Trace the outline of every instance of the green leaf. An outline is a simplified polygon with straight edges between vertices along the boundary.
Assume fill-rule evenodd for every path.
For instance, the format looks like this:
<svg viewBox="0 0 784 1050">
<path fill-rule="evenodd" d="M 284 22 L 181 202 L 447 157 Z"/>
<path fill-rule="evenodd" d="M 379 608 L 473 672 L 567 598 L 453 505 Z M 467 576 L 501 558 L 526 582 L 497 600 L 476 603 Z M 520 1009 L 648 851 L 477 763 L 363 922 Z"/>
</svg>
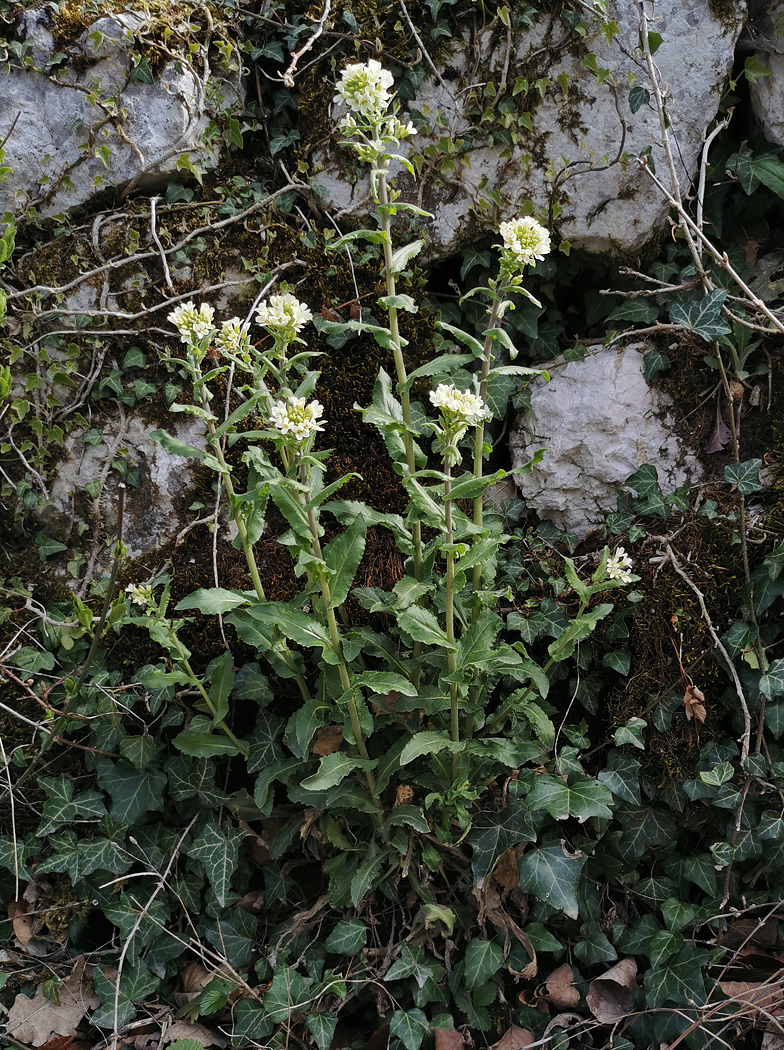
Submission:
<svg viewBox="0 0 784 1050">
<path fill-rule="evenodd" d="M 650 101 L 650 94 L 648 90 L 641 86 L 634 86 L 629 93 L 628 100 L 630 109 L 633 115 L 644 105 L 647 105 Z"/>
<path fill-rule="evenodd" d="M 604 666 L 625 676 L 628 676 L 630 670 L 631 660 L 630 654 L 624 650 L 614 650 L 605 654 L 602 661 Z"/>
<path fill-rule="evenodd" d="M 411 296 L 403 294 L 396 294 L 378 298 L 378 303 L 388 309 L 400 309 L 412 314 L 418 312 L 418 307 L 415 301 Z"/>
<path fill-rule="evenodd" d="M 96 762 L 98 786 L 112 798 L 110 816 L 121 823 L 128 825 L 137 823 L 141 817 L 150 811 L 160 811 L 164 805 L 164 791 L 167 781 L 165 774 L 158 769 L 137 770 L 124 760 L 112 761 L 106 758 L 99 758 Z"/>
<path fill-rule="evenodd" d="M 615 321 L 632 321 L 647 325 L 655 321 L 658 315 L 658 307 L 643 299 L 631 299 L 623 302 L 612 310 L 605 319 L 607 323 Z"/>
<path fill-rule="evenodd" d="M 390 270 L 393 275 L 402 271 L 410 261 L 418 255 L 424 244 L 424 240 L 419 239 L 411 242 L 396 249 L 392 255 L 390 266 Z"/>
<path fill-rule="evenodd" d="M 769 189 L 780 197 L 784 197 L 784 164 L 771 154 L 751 158 L 750 163 L 751 169 L 755 177 Z"/>
<path fill-rule="evenodd" d="M 455 753 L 464 750 L 465 741 L 455 742 L 441 732 L 433 730 L 426 730 L 414 734 L 403 749 L 400 758 L 400 765 L 406 765 L 418 758 L 428 754 L 435 754 L 445 750 Z"/>
<path fill-rule="evenodd" d="M 67 545 L 47 536 L 42 533 L 38 533 L 35 538 L 35 542 L 38 549 L 39 560 L 44 563 L 48 557 L 68 549 Z"/>
<path fill-rule="evenodd" d="M 460 342 L 467 346 L 472 352 L 475 358 L 480 359 L 484 357 L 484 346 L 473 336 L 468 333 L 445 322 L 439 321 L 437 324 L 439 328 L 451 334 Z"/>
<path fill-rule="evenodd" d="M 564 820 L 571 816 L 577 817 L 581 823 L 590 817 L 612 818 L 612 811 L 609 805 L 613 799 L 610 790 L 603 784 L 591 778 L 573 774 L 566 783 L 562 778 L 549 774 L 542 774 L 534 778 L 533 786 L 526 797 L 526 804 L 533 812 L 544 808 L 555 820 Z"/>
<path fill-rule="evenodd" d="M 248 746 L 247 771 L 251 773 L 267 768 L 280 761 L 283 757 L 283 750 L 278 742 L 283 725 L 283 719 L 266 711 L 260 711 L 257 717 L 256 725 L 252 734 L 246 741 Z"/>
<path fill-rule="evenodd" d="M 185 853 L 201 862 L 221 908 L 226 905 L 230 890 L 230 880 L 238 865 L 239 846 L 245 836 L 244 829 L 228 826 L 225 833 L 217 822 L 211 819 L 202 829 L 192 843 L 184 848 Z"/>
<path fill-rule="evenodd" d="M 310 1012 L 305 1020 L 305 1026 L 314 1038 L 318 1050 L 329 1050 L 333 1043 L 334 1035 L 338 1020 L 337 1013 L 327 1014 Z M 236 1026 L 233 1031 L 236 1032 Z"/>
<path fill-rule="evenodd" d="M 253 642 L 252 631 L 247 638 L 242 630 L 255 627 L 262 627 L 269 636 L 275 627 L 287 638 L 307 648 L 321 648 L 325 662 L 336 666 L 339 660 L 333 648 L 327 628 L 318 622 L 312 614 L 308 614 L 292 607 L 287 602 L 268 602 L 264 604 L 235 611 L 228 616 L 226 620 L 236 626 L 243 640 Z"/>
<path fill-rule="evenodd" d="M 729 762 L 725 761 L 706 771 L 699 771 L 699 779 L 704 783 L 711 786 L 719 786 L 733 779 L 734 773 L 733 765 Z"/>
<path fill-rule="evenodd" d="M 644 986 L 646 997 L 646 1004 L 649 1009 L 657 1009 L 667 1002 L 678 1004 L 694 1005 L 701 1006 L 705 1001 L 705 986 L 701 971 L 710 958 L 710 952 L 686 944 L 674 958 L 669 959 L 666 966 L 647 971 L 644 978 Z"/>
<path fill-rule="evenodd" d="M 635 805 L 641 805 L 639 775 L 641 767 L 640 762 L 630 756 L 625 756 L 614 750 L 609 753 L 607 768 L 598 773 L 598 780 L 604 784 L 618 797 Z"/>
<path fill-rule="evenodd" d="M 306 1012 L 313 998 L 309 993 L 311 981 L 304 978 L 291 967 L 281 965 L 275 973 L 269 989 L 264 996 L 263 1003 L 268 1019 L 277 1025 L 288 1019 L 294 1012 Z"/>
<path fill-rule="evenodd" d="M 367 853 L 360 866 L 351 881 L 351 903 L 357 908 L 366 895 L 372 888 L 381 870 L 387 862 L 391 853 L 390 849 L 386 848 L 375 853 L 371 850 Z"/>
<path fill-rule="evenodd" d="M 428 610 L 415 606 L 398 612 L 398 621 L 400 628 L 410 634 L 414 640 L 427 645 L 434 645 L 450 651 L 457 651 L 457 644 L 448 640 L 445 632 L 440 626 L 434 614 Z"/>
<path fill-rule="evenodd" d="M 467 986 L 472 989 L 482 985 L 502 969 L 504 960 L 504 952 L 498 944 L 491 940 L 474 938 L 467 944 L 465 951 L 465 977 Z"/>
<path fill-rule="evenodd" d="M 483 811 L 476 814 L 472 821 L 471 829 L 466 837 L 466 841 L 472 848 L 472 869 L 477 888 L 481 889 L 485 880 L 503 854 L 512 847 L 523 841 L 532 842 L 536 840 L 536 831 L 528 813 L 527 806 L 519 801 L 514 801 L 500 812 L 490 811 Z"/>
<path fill-rule="evenodd" d="M 520 888 L 535 895 L 555 908 L 562 911 L 570 918 L 577 919 L 579 915 L 577 899 L 577 889 L 586 857 L 579 851 L 573 853 L 567 850 L 563 840 L 560 844 L 553 844 L 526 852 L 519 862 Z"/>
<path fill-rule="evenodd" d="M 582 923 L 580 930 L 580 940 L 574 945 L 574 954 L 584 965 L 591 965 L 597 963 L 615 961 L 618 957 L 616 950 L 602 931 L 598 921 Z"/>
<path fill-rule="evenodd" d="M 657 350 L 653 350 L 645 353 L 643 360 L 644 364 L 644 377 L 646 382 L 650 382 L 653 377 L 660 372 L 666 371 L 670 367 L 671 359 L 667 354 Z"/>
<path fill-rule="evenodd" d="M 424 1012 L 418 1009 L 409 1011 L 397 1010 L 393 1012 L 389 1021 L 389 1031 L 391 1036 L 400 1039 L 407 1050 L 419 1050 L 424 1038 L 430 1032 L 430 1025 Z"/>
<path fill-rule="evenodd" d="M 90 1022 L 99 1027 L 111 1029 L 115 1026 L 115 999 L 117 1003 L 116 1023 L 121 1027 L 131 1021 L 136 1015 L 137 1009 L 136 1004 L 142 1002 L 158 988 L 160 979 L 151 973 L 143 961 L 137 959 L 133 964 L 125 967 L 119 980 L 119 994 L 116 995 L 117 974 L 111 978 L 107 977 L 102 969 L 96 968 L 93 972 L 96 992 L 102 1001 L 90 1016 Z"/>
<path fill-rule="evenodd" d="M 365 551 L 367 524 L 363 516 L 358 516 L 344 532 L 329 542 L 323 549 L 323 556 L 327 565 L 334 573 L 329 582 L 331 609 L 343 605 L 353 584 L 357 568 Z"/>
<path fill-rule="evenodd" d="M 759 686 L 760 690 L 765 697 L 770 700 L 784 693 L 784 657 L 771 662 L 765 674 L 761 677 Z"/>
<path fill-rule="evenodd" d="M 237 755 L 243 753 L 241 748 L 226 736 L 190 730 L 185 730 L 175 736 L 172 742 L 180 752 L 191 757 L 206 758 L 222 755 Z"/>
<path fill-rule="evenodd" d="M 346 919 L 338 922 L 327 938 L 324 946 L 326 951 L 331 953 L 349 956 L 354 956 L 360 953 L 366 944 L 367 934 L 367 927 L 360 919 Z"/>
<path fill-rule="evenodd" d="M 365 760 L 347 755 L 343 752 L 339 751 L 322 757 L 318 772 L 302 781 L 302 786 L 311 791 L 321 791 L 333 787 L 338 784 L 348 775 L 356 769 L 371 770 L 377 765 L 377 760 Z"/>
<path fill-rule="evenodd" d="M 645 750 L 644 730 L 648 727 L 646 720 L 638 717 L 633 717 L 623 726 L 615 730 L 614 737 L 615 744 L 619 747 L 625 744 L 630 744 L 642 750 Z"/>
<path fill-rule="evenodd" d="M 227 590 L 223 588 L 198 588 L 183 599 L 175 607 L 177 611 L 184 611 L 196 609 L 206 615 L 216 615 L 225 613 L 256 600 L 255 592 L 244 592 L 237 590 Z"/>
<path fill-rule="evenodd" d="M 384 981 L 388 982 L 412 977 L 420 989 L 425 987 L 429 980 L 439 981 L 444 976 L 444 967 L 429 953 L 419 946 L 412 947 L 407 943 L 403 941 L 399 958 L 394 961 L 384 976 Z M 443 911 L 449 911 L 433 905 L 426 905 L 422 911 L 422 917 L 432 922 L 438 917 L 449 929 L 449 916 L 442 916 Z"/>
<path fill-rule="evenodd" d="M 721 309 L 727 294 L 726 289 L 717 289 L 704 296 L 701 300 L 693 302 L 676 302 L 669 308 L 671 322 L 697 333 L 705 342 L 713 342 L 731 331 L 721 314 Z"/>
<path fill-rule="evenodd" d="M 342 248 L 347 244 L 358 239 L 362 239 L 372 243 L 390 243 L 389 235 L 380 230 L 361 229 L 349 232 L 327 245 L 328 249 L 333 251 Z"/>
<path fill-rule="evenodd" d="M 691 924 L 697 911 L 693 905 L 673 898 L 664 901 L 661 907 L 662 914 L 665 923 L 668 929 L 677 932 Z"/>
<path fill-rule="evenodd" d="M 687 880 L 696 884 L 707 893 L 713 895 L 716 891 L 716 879 L 717 875 L 714 858 L 709 854 L 686 857 L 683 862 L 683 874 Z"/>
<path fill-rule="evenodd" d="M 153 763 L 158 753 L 158 745 L 156 739 L 150 736 L 126 736 L 119 742 L 119 750 L 123 757 L 129 761 L 136 769 L 142 770 Z"/>
<path fill-rule="evenodd" d="M 724 466 L 724 479 L 730 484 L 734 484 L 742 495 L 746 496 L 758 491 L 762 488 L 760 477 L 761 460 L 756 458 L 739 464 L 733 463 Z"/>
</svg>

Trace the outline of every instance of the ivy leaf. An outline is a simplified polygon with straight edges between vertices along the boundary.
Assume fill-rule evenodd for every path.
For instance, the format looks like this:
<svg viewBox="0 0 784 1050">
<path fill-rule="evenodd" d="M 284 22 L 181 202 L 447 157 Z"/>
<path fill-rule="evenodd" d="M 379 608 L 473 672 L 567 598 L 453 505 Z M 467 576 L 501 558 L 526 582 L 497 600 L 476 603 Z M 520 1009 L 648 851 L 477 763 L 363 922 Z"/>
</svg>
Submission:
<svg viewBox="0 0 784 1050">
<path fill-rule="evenodd" d="M 277 1025 L 286 1020 L 294 1013 L 299 1011 L 306 1012 L 313 998 L 309 993 L 311 980 L 303 978 L 294 968 L 282 965 L 274 974 L 270 987 L 264 996 L 263 1003 L 268 1019 Z"/>
<path fill-rule="evenodd" d="M 400 957 L 394 961 L 384 976 L 385 982 L 412 977 L 420 989 L 424 987 L 428 980 L 440 981 L 445 969 L 428 953 L 420 946 L 411 947 L 404 942 L 401 949 Z"/>
<path fill-rule="evenodd" d="M 699 301 L 673 303 L 669 310 L 671 322 L 694 332 L 707 342 L 713 342 L 730 332 L 730 328 L 721 316 L 721 309 L 727 294 L 726 289 L 717 289 L 703 296 Z"/>
<path fill-rule="evenodd" d="M 630 744 L 642 750 L 645 750 L 644 730 L 647 726 L 646 720 L 638 717 L 632 717 L 625 725 L 615 730 L 614 737 L 615 744 L 619 747 L 625 744 Z"/>
<path fill-rule="evenodd" d="M 202 807 L 216 808 L 230 802 L 230 797 L 216 787 L 214 764 L 208 759 L 198 759 L 194 762 L 182 755 L 172 757 L 165 765 L 165 770 L 168 777 L 170 795 L 175 800 L 185 800 L 195 796 Z"/>
<path fill-rule="evenodd" d="M 529 851 L 522 857 L 519 864 L 520 888 L 532 893 L 555 908 L 562 911 L 570 918 L 576 919 L 580 916 L 577 900 L 577 889 L 586 857 L 580 851 L 568 852 L 563 839 L 560 844 L 553 844 Z"/>
<path fill-rule="evenodd" d="M 760 679 L 760 691 L 769 701 L 784 692 L 784 656 L 780 659 L 775 659 L 767 670 Z"/>
<path fill-rule="evenodd" d="M 582 923 L 580 930 L 580 940 L 574 945 L 574 953 L 577 958 L 586 965 L 591 965 L 595 963 L 615 961 L 618 957 L 616 950 L 602 931 L 598 921 Z"/>
<path fill-rule="evenodd" d="M 466 840 L 472 848 L 472 867 L 476 888 L 481 889 L 487 876 L 491 872 L 499 858 L 511 847 L 523 841 L 532 842 L 536 840 L 536 831 L 528 813 L 527 806 L 516 800 L 499 813 L 492 811 L 479 812 L 475 816 Z"/>
<path fill-rule="evenodd" d="M 194 731 L 189 729 L 177 734 L 173 740 L 174 746 L 185 755 L 198 758 L 207 758 L 222 755 L 236 755 L 242 753 L 242 749 L 227 737 L 208 733 Z"/>
<path fill-rule="evenodd" d="M 607 768 L 598 773 L 598 780 L 610 789 L 612 793 L 623 800 L 639 806 L 641 804 L 639 774 L 641 767 L 640 762 L 630 756 L 625 756 L 614 750 L 609 753 Z"/>
<path fill-rule="evenodd" d="M 256 725 L 252 734 L 245 740 L 248 745 L 247 772 L 253 773 L 279 762 L 283 757 L 284 753 L 278 741 L 283 725 L 283 719 L 266 711 L 260 711 L 257 717 Z"/>
<path fill-rule="evenodd" d="M 673 898 L 664 901 L 661 907 L 662 914 L 665 924 L 669 930 L 677 932 L 689 925 L 693 922 L 696 910 L 692 904 Z"/>
<path fill-rule="evenodd" d="M 614 650 L 604 655 L 602 662 L 604 666 L 621 674 L 621 675 L 628 676 L 630 670 L 631 660 L 630 654 L 624 650 Z"/>
<path fill-rule="evenodd" d="M 241 968 L 247 966 L 252 957 L 254 945 L 254 936 L 257 930 L 257 919 L 252 915 L 238 908 L 233 911 L 229 918 L 222 919 L 206 932 L 206 938 L 234 968 Z"/>
<path fill-rule="evenodd" d="M 337 1014 L 326 1014 L 310 1012 L 305 1020 L 305 1026 L 314 1038 L 318 1050 L 328 1050 L 332 1045 L 338 1019 Z"/>
<path fill-rule="evenodd" d="M 653 350 L 645 353 L 643 360 L 644 366 L 644 377 L 647 383 L 658 373 L 667 370 L 671 363 L 671 359 L 667 354 L 657 350 Z"/>
<path fill-rule="evenodd" d="M 674 958 L 669 959 L 665 967 L 649 969 L 644 978 L 644 986 L 646 994 L 646 1004 L 649 1009 L 657 1009 L 667 1002 L 692 1006 L 701 1006 L 705 1001 L 705 986 L 701 971 L 702 966 L 706 964 L 710 956 L 710 952 L 686 944 Z"/>
<path fill-rule="evenodd" d="M 355 956 L 364 948 L 367 936 L 367 927 L 360 919 L 348 919 L 339 921 L 327 938 L 324 947 L 327 952 L 348 956 Z"/>
<path fill-rule="evenodd" d="M 185 853 L 201 862 L 221 907 L 226 905 L 230 889 L 230 880 L 238 865 L 239 844 L 245 836 L 245 831 L 229 826 L 225 834 L 216 820 L 210 820 L 190 845 L 184 848 Z"/>
<path fill-rule="evenodd" d="M 472 989 L 482 985 L 502 969 L 504 958 L 504 953 L 501 947 L 493 941 L 474 938 L 467 944 L 465 951 L 465 977 L 467 986 Z"/>
<path fill-rule="evenodd" d="M 630 109 L 633 114 L 637 113 L 640 108 L 650 102 L 650 94 L 648 90 L 641 86 L 634 86 L 629 93 L 628 100 Z"/>
<path fill-rule="evenodd" d="M 147 735 L 143 736 L 126 736 L 119 743 L 119 750 L 123 757 L 129 761 L 136 769 L 143 770 L 153 762 L 158 753 L 158 744 L 152 736 Z"/>
<path fill-rule="evenodd" d="M 716 870 L 714 858 L 709 854 L 698 854 L 700 855 L 685 858 L 683 862 L 683 874 L 686 879 L 696 884 L 707 893 L 713 895 L 716 891 Z"/>
<path fill-rule="evenodd" d="M 574 775 L 566 782 L 559 777 L 549 774 L 542 774 L 534 778 L 534 783 L 526 798 L 526 805 L 533 811 L 544 809 L 556 820 L 564 820 L 571 816 L 576 817 L 581 823 L 591 817 L 612 818 L 612 812 L 608 804 L 612 801 L 611 792 L 605 785 L 591 778 Z"/>
<path fill-rule="evenodd" d="M 625 484 L 636 492 L 640 499 L 647 499 L 653 496 L 661 496 L 661 491 L 658 479 L 658 475 L 656 467 L 649 463 L 645 463 L 633 474 L 626 479 Z"/>
<path fill-rule="evenodd" d="M 430 1030 L 430 1025 L 424 1012 L 418 1009 L 409 1011 L 395 1010 L 389 1021 L 389 1031 L 391 1036 L 399 1038 L 407 1050 L 419 1050 L 425 1036 Z"/>
<path fill-rule="evenodd" d="M 739 464 L 733 463 L 724 466 L 724 478 L 728 483 L 736 485 L 739 492 L 745 496 L 752 494 L 760 490 L 762 486 L 760 480 L 760 469 L 762 465 L 762 460 L 756 458 Z"/>
<path fill-rule="evenodd" d="M 151 973 L 143 961 L 137 960 L 131 965 L 125 967 L 119 980 L 119 995 L 117 995 L 117 1024 L 120 1028 L 135 1018 L 137 1010 L 135 1005 L 149 997 L 158 987 L 160 980 Z M 91 1023 L 104 1028 L 113 1028 L 115 1023 L 115 1004 L 117 975 L 112 979 L 106 976 L 103 970 L 96 968 L 93 973 L 96 992 L 101 997 L 101 1004 L 92 1014 L 90 1018 Z"/>
<path fill-rule="evenodd" d="M 164 791 L 167 781 L 166 775 L 158 769 L 137 770 L 124 760 L 114 762 L 106 758 L 99 758 L 96 763 L 98 784 L 110 797 L 112 801 L 110 816 L 121 823 L 128 825 L 137 823 L 142 816 L 150 811 L 160 811 L 164 805 Z"/>
</svg>

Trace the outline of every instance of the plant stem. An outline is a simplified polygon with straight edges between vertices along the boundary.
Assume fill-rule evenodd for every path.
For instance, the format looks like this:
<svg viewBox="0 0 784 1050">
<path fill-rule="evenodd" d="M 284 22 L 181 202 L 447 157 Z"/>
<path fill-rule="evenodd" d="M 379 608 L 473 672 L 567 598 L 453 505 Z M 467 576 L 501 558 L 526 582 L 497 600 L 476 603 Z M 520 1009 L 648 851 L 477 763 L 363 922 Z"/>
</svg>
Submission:
<svg viewBox="0 0 784 1050">
<path fill-rule="evenodd" d="M 254 588 L 259 601 L 267 601 L 252 546 L 236 499 L 235 492 L 220 440 L 217 438 L 215 425 L 211 420 L 207 424 L 210 444 L 221 467 L 222 482 L 227 495 Z M 307 684 L 297 670 L 293 657 L 287 647 L 283 651 L 282 657 L 296 681 L 304 700 L 307 701 L 311 698 Z M 203 409 L 209 412 L 209 399 L 204 383 L 200 383 L 200 395 Z M 273 627 L 273 638 L 276 642 L 282 637 L 277 627 Z"/>
<path fill-rule="evenodd" d="M 177 635 L 172 628 L 171 637 L 178 651 L 179 659 L 181 664 L 190 678 L 193 685 L 197 688 L 214 719 L 217 715 L 217 711 L 212 701 L 200 680 L 193 670 L 186 655 L 185 650 Z M 226 724 L 224 719 L 217 723 L 227 736 L 239 749 L 241 754 L 247 754 L 247 745 L 240 741 Z"/>
<path fill-rule="evenodd" d="M 415 473 L 416 468 L 411 427 L 410 394 L 404 387 L 408 377 L 403 356 L 399 330 L 397 307 L 388 307 L 389 325 L 398 384 L 401 388 L 400 396 L 404 423 L 406 428 L 403 436 L 408 468 L 411 474 Z M 383 161 L 383 167 L 375 168 L 379 173 L 379 194 L 381 229 L 387 235 L 383 247 L 387 296 L 396 295 L 396 285 L 392 265 L 391 219 L 388 211 L 389 201 L 387 182 L 387 169 L 388 161 Z M 415 579 L 419 582 L 423 580 L 423 564 L 421 530 L 421 522 L 415 521 L 412 525 Z"/>
<path fill-rule="evenodd" d="M 447 653 L 447 663 L 449 675 L 453 676 L 456 670 L 456 659 L 453 647 L 455 641 L 454 620 L 454 552 L 452 548 L 453 540 L 451 487 L 451 464 L 449 452 L 446 453 L 444 465 L 445 480 L 444 485 L 444 499 L 447 549 L 446 556 L 446 634 L 450 647 Z M 450 682 L 451 740 L 457 743 L 460 738 L 458 691 L 456 682 Z M 453 780 L 457 779 L 459 762 L 457 753 L 454 753 L 452 763 Z"/>
<path fill-rule="evenodd" d="M 488 377 L 492 355 L 492 338 L 490 333 L 497 323 L 501 300 L 499 296 L 493 304 L 488 321 L 488 334 L 485 338 L 484 350 L 481 369 L 479 394 L 485 404 L 488 384 Z M 473 469 L 475 478 L 482 478 L 483 471 L 484 419 L 476 426 L 474 448 L 474 462 Z M 483 526 L 483 494 L 474 498 L 473 511 L 473 520 L 476 525 Z M 472 590 L 475 596 L 481 587 L 482 566 L 478 562 L 472 569 Z M 474 728 L 474 713 L 470 709 L 466 719 L 465 734 L 467 739 L 472 739 Z M 476 596 L 472 606 L 471 623 L 477 622 L 481 608 Z M 470 685 L 469 690 L 469 702 L 472 707 L 477 703 L 478 690 L 476 685 Z M 504 282 L 498 290 L 500 297 L 508 286 Z"/>
<path fill-rule="evenodd" d="M 318 569 L 318 577 L 329 633 L 333 648 L 338 658 L 338 671 L 344 695 L 350 694 L 351 681 L 345 662 L 337 623 L 331 598 L 329 583 L 322 569 Z M 352 697 L 347 703 L 354 739 L 361 758 L 368 761 L 369 757 L 356 705 Z M 318 526 L 313 508 L 307 510 L 308 521 L 311 534 L 311 546 L 314 557 L 321 560 L 322 552 L 318 535 Z M 376 793 L 375 779 L 371 770 L 365 770 L 366 781 L 371 797 L 378 810 L 382 812 L 382 807 Z M 308 480 L 304 464 L 301 468 L 301 479 L 307 486 Z"/>
</svg>

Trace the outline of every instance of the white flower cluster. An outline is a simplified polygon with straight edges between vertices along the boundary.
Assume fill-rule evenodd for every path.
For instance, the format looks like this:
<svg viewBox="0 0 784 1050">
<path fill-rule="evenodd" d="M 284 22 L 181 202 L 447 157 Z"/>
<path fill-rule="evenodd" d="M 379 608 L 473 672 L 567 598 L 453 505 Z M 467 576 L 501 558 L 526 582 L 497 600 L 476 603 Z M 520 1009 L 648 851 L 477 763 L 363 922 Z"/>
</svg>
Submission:
<svg viewBox="0 0 784 1050">
<path fill-rule="evenodd" d="M 300 444 L 312 434 L 324 430 L 324 426 L 318 423 L 323 413 L 323 407 L 317 400 L 306 404 L 304 398 L 293 397 L 285 401 L 280 400 L 276 401 L 270 412 L 270 420 L 273 426 L 284 435 L 293 435 Z"/>
<path fill-rule="evenodd" d="M 281 295 L 271 296 L 266 303 L 261 303 L 257 309 L 256 316 L 258 323 L 271 330 L 276 334 L 287 337 L 288 342 L 314 317 L 309 308 L 290 293 Z"/>
<path fill-rule="evenodd" d="M 627 555 L 624 548 L 620 547 L 615 552 L 607 561 L 606 568 L 608 578 L 614 580 L 618 580 L 625 584 L 631 583 L 633 563 L 629 555 Z"/>
<path fill-rule="evenodd" d="M 499 230 L 504 242 L 504 248 L 515 256 L 519 262 L 525 265 L 535 265 L 536 261 L 541 260 L 551 251 L 551 243 L 549 233 L 543 226 L 530 216 L 525 216 L 500 223 Z"/>
<path fill-rule="evenodd" d="M 191 300 L 174 309 L 166 318 L 176 327 L 180 334 L 181 341 L 186 344 L 197 343 L 213 331 L 214 308 L 206 304 L 202 304 L 197 309 Z"/>
<path fill-rule="evenodd" d="M 144 584 L 138 585 L 131 583 L 125 589 L 131 603 L 145 608 L 153 602 L 153 589 L 151 585 Z"/>
<path fill-rule="evenodd" d="M 337 92 L 334 98 L 334 102 L 344 102 L 352 112 L 360 114 L 372 123 L 378 122 L 386 112 L 392 97 L 390 90 L 395 82 L 392 76 L 377 60 L 370 59 L 366 64 L 350 64 L 345 67 L 337 84 Z"/>
<path fill-rule="evenodd" d="M 435 391 L 430 391 L 430 399 L 433 405 L 466 425 L 476 425 L 484 419 L 486 414 L 485 406 L 482 398 L 468 391 L 461 390 L 452 384 L 439 384 Z"/>
<path fill-rule="evenodd" d="M 222 322 L 221 329 L 216 338 L 215 342 L 218 349 L 225 354 L 242 357 L 247 362 L 250 352 L 248 333 L 250 324 L 241 322 L 240 317 L 235 317 L 230 320 Z"/>
</svg>

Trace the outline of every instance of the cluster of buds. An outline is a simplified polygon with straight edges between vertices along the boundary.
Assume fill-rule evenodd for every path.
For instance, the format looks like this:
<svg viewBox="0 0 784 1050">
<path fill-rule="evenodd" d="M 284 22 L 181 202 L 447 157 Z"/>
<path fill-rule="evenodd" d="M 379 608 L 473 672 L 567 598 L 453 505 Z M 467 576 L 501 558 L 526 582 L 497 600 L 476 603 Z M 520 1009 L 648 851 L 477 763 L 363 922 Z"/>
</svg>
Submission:
<svg viewBox="0 0 784 1050">
<path fill-rule="evenodd" d="M 439 384 L 436 389 L 430 392 L 431 403 L 440 410 L 440 425 L 430 424 L 441 439 L 444 454 L 448 462 L 453 465 L 460 459 L 457 443 L 470 426 L 476 426 L 483 422 L 487 415 L 486 407 L 481 397 L 469 391 L 462 390 L 452 384 Z"/>
<path fill-rule="evenodd" d="M 511 277 L 520 275 L 526 266 L 535 267 L 537 261 L 541 261 L 551 250 L 551 241 L 548 231 L 536 220 L 528 215 L 500 223 L 499 229 L 503 242 L 501 257 L 501 271 Z"/>
</svg>

